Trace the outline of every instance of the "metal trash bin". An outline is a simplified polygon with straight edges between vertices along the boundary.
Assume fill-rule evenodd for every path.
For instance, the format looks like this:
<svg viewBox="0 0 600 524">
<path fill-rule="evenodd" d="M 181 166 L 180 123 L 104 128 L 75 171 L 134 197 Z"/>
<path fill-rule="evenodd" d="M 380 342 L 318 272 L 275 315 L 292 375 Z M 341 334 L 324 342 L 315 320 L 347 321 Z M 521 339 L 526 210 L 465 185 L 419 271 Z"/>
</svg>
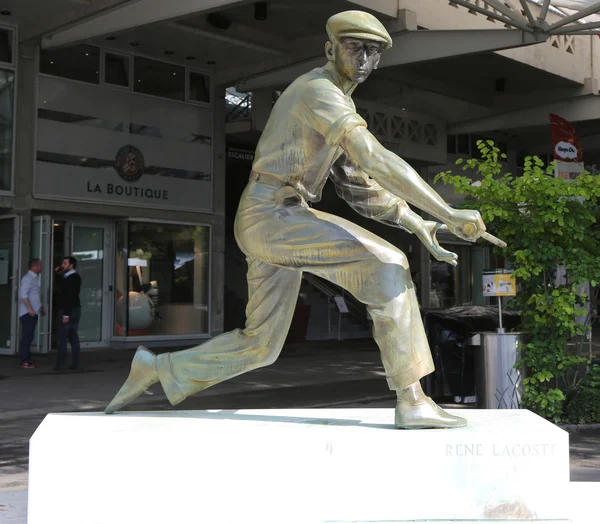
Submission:
<svg viewBox="0 0 600 524">
<path fill-rule="evenodd" d="M 524 342 L 521 333 L 508 333 L 482 332 L 480 348 L 475 354 L 475 362 L 477 401 L 477 407 L 484 409 L 519 409 L 521 405 L 523 372 L 514 367 L 520 356 L 520 348 Z"/>
</svg>

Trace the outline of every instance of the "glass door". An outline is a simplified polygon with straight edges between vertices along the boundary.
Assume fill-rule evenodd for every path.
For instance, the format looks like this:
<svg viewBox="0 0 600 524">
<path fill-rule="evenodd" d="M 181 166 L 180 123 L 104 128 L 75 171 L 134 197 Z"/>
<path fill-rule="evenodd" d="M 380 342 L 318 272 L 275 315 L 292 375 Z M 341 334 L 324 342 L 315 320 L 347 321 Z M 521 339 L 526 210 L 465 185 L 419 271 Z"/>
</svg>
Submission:
<svg viewBox="0 0 600 524">
<path fill-rule="evenodd" d="M 105 248 L 107 229 L 104 225 L 91 225 L 71 222 L 70 254 L 77 259 L 77 270 L 82 280 L 82 284 L 80 296 L 81 306 L 81 318 L 79 326 L 79 335 L 82 344 L 95 347 L 106 344 L 105 329 L 105 289 L 107 280 L 105 276 L 106 267 L 105 258 Z"/>
<path fill-rule="evenodd" d="M 40 317 L 34 341 L 38 352 L 46 353 L 52 348 L 56 348 L 56 321 L 57 309 L 54 303 L 56 280 L 63 277 L 56 270 L 67 256 L 75 257 L 78 263 L 76 268 L 82 279 L 82 285 L 80 293 L 81 309 L 81 318 L 79 326 L 79 335 L 82 347 L 102 347 L 108 345 L 109 331 L 108 309 L 110 302 L 107 298 L 111 291 L 109 269 L 105 261 L 109 247 L 109 221 L 42 216 L 33 218 L 32 245 L 31 258 L 40 258 L 44 264 L 40 281 L 42 300 L 48 311 L 47 317 Z"/>
<path fill-rule="evenodd" d="M 458 267 L 454 267 L 444 262 L 439 262 L 430 256 L 430 308 L 447 308 L 460 305 L 485 305 L 485 300 L 483 296 L 481 283 L 482 279 L 483 269 L 486 265 L 489 252 L 489 248 L 479 245 L 468 245 L 444 242 L 443 247 L 458 254 Z"/>
<path fill-rule="evenodd" d="M 0 217 L 0 302 L 3 306 L 0 318 L 0 354 L 9 355 L 16 353 L 17 349 L 18 298 L 20 246 L 21 224 L 20 216 L 13 215 Z"/>
<path fill-rule="evenodd" d="M 52 283 L 53 267 L 51 263 L 52 259 L 53 239 L 53 224 L 52 217 L 46 215 L 34 217 L 32 221 L 32 227 L 31 250 L 30 259 L 38 258 L 42 261 L 43 269 L 40 275 L 40 291 L 42 303 L 46 308 L 48 314 L 39 317 L 32 346 L 39 353 L 48 353 L 51 345 L 51 330 L 50 320 L 52 316 Z"/>
</svg>

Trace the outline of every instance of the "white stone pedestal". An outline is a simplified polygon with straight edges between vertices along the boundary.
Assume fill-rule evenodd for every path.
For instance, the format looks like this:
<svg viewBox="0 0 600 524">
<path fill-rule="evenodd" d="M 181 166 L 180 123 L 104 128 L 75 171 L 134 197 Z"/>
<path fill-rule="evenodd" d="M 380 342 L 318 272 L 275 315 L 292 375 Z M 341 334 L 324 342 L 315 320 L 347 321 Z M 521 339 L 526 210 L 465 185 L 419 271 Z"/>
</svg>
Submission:
<svg viewBox="0 0 600 524">
<path fill-rule="evenodd" d="M 500 521 L 521 516 L 537 522 L 566 519 L 565 494 L 569 486 L 569 434 L 526 410 L 460 410 L 470 423 L 465 429 L 397 431 L 393 425 L 393 409 L 332 409 L 310 410 L 175 411 L 115 414 L 49 414 L 30 440 L 28 524 L 259 524 L 431 521 Z"/>
</svg>

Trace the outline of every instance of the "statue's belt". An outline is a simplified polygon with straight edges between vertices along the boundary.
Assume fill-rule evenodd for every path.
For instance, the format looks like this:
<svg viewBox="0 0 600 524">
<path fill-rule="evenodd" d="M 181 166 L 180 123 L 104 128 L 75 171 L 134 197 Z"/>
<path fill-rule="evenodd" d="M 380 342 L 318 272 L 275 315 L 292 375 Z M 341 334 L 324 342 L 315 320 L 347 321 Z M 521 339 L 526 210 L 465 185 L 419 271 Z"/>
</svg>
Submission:
<svg viewBox="0 0 600 524">
<path fill-rule="evenodd" d="M 260 173 L 252 172 L 250 176 L 250 181 L 279 188 L 274 195 L 276 202 L 281 205 L 293 203 L 308 207 L 306 201 L 297 188 L 290 185 L 283 181 L 277 176 L 266 173 Z"/>
<path fill-rule="evenodd" d="M 274 175 L 265 173 L 260 173 L 252 172 L 250 176 L 250 180 L 256 182 L 263 184 L 275 186 L 279 187 L 283 187 L 288 186 L 285 182 L 278 177 Z"/>
</svg>

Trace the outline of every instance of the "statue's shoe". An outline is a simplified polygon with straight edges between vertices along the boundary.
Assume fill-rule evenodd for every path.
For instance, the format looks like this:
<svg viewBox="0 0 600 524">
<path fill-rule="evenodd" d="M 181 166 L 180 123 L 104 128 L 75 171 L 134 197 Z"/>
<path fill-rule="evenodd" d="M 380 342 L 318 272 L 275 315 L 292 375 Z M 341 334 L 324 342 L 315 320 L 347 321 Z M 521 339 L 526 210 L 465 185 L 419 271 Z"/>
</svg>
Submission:
<svg viewBox="0 0 600 524">
<path fill-rule="evenodd" d="M 464 418 L 452 415 L 443 410 L 428 397 L 424 396 L 416 401 L 398 400 L 395 410 L 395 424 L 397 428 L 404 429 L 442 429 L 457 428 L 466 426 L 468 422 Z"/>
<path fill-rule="evenodd" d="M 124 384 L 105 410 L 105 414 L 111 414 L 127 405 L 134 400 L 153 384 L 159 381 L 157 365 L 156 359 L 156 355 L 143 346 L 139 346 L 132 361 L 130 374 Z"/>
</svg>

